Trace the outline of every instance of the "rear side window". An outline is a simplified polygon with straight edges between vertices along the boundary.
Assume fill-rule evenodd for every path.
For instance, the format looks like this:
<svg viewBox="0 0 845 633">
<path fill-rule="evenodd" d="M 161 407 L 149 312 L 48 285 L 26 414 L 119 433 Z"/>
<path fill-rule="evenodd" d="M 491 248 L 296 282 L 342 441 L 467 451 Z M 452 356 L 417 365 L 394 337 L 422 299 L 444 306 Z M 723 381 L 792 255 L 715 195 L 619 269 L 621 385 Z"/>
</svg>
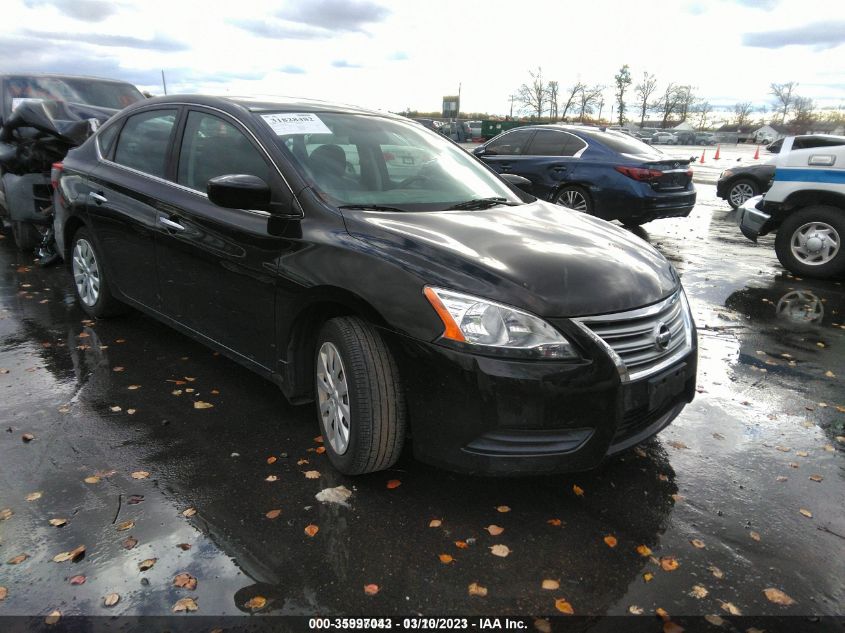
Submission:
<svg viewBox="0 0 845 633">
<path fill-rule="evenodd" d="M 845 145 L 845 138 L 812 137 L 798 137 L 794 139 L 792 149 L 806 149 L 828 147 L 833 147 Z"/>
<path fill-rule="evenodd" d="M 492 141 L 485 147 L 486 153 L 493 155 L 521 155 L 526 153 L 526 147 L 535 130 L 515 130 L 504 134 L 500 137 Z"/>
<path fill-rule="evenodd" d="M 192 110 L 188 117 L 182 142 L 178 167 L 177 183 L 198 191 L 206 192 L 208 180 L 221 175 L 232 174 L 245 174 L 257 176 L 269 183 L 270 175 L 270 168 L 258 150 L 242 132 L 229 123 L 216 116 Z"/>
<path fill-rule="evenodd" d="M 587 137 L 594 139 L 609 149 L 619 153 L 638 155 L 655 153 L 655 149 L 639 140 L 621 133 L 593 131 L 584 131 L 584 133 Z"/>
<path fill-rule="evenodd" d="M 172 132 L 176 120 L 177 110 L 148 111 L 128 117 L 121 131 L 115 151 L 114 162 L 163 179 L 166 174 L 166 160 Z"/>
<path fill-rule="evenodd" d="M 546 130 L 538 130 L 530 144 L 526 153 L 531 155 L 540 156 L 562 156 L 566 139 L 566 135 L 558 131 Z"/>
</svg>

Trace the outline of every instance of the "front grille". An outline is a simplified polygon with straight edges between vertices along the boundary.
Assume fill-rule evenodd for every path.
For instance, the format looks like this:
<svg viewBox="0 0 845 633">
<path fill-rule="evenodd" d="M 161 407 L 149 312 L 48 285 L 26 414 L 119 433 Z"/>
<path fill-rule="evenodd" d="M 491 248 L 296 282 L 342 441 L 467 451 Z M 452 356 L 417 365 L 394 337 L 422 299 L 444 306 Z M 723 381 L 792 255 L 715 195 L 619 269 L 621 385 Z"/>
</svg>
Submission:
<svg viewBox="0 0 845 633">
<path fill-rule="evenodd" d="M 625 366 L 631 379 L 643 377 L 661 369 L 676 358 L 687 352 L 691 346 L 691 319 L 685 300 L 679 292 L 668 299 L 649 307 L 620 313 L 580 318 L 581 322 L 603 341 L 606 346 L 613 350 Z M 669 332 L 665 347 L 658 344 L 658 334 Z"/>
</svg>

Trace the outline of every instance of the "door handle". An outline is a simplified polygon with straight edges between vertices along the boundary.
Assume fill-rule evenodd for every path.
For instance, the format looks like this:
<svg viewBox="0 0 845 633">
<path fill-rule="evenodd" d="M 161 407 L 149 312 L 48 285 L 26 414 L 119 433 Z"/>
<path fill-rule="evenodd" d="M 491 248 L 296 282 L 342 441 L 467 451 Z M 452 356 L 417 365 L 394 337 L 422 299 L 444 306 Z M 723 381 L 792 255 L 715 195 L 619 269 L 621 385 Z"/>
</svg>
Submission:
<svg viewBox="0 0 845 633">
<path fill-rule="evenodd" d="M 165 228 L 181 231 L 185 230 L 185 227 L 177 222 L 162 216 L 159 216 L 158 223 Z"/>
<path fill-rule="evenodd" d="M 93 192 L 89 192 L 89 198 L 98 204 L 103 204 L 108 202 L 107 198 L 102 195 L 98 193 Z"/>
<path fill-rule="evenodd" d="M 569 166 L 561 165 L 556 165 L 552 167 L 552 171 L 563 172 L 567 171 L 568 167 Z"/>
</svg>

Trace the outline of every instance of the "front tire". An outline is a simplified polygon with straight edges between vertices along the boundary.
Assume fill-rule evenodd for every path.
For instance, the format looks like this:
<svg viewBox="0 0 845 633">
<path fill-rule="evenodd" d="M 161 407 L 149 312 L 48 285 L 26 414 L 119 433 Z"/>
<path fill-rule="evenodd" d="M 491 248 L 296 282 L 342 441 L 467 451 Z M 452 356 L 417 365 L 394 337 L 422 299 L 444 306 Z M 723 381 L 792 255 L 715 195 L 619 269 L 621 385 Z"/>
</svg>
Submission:
<svg viewBox="0 0 845 633">
<path fill-rule="evenodd" d="M 108 317 L 124 312 L 127 308 L 112 295 L 107 277 L 103 268 L 103 260 L 90 234 L 86 228 L 81 228 L 74 234 L 71 246 L 71 268 L 77 300 L 81 308 L 90 316 L 96 318 Z"/>
<path fill-rule="evenodd" d="M 404 444 L 406 429 L 406 405 L 397 367 L 394 358 L 376 329 L 358 317 L 339 317 L 327 321 L 319 334 L 315 352 L 315 383 L 317 414 L 327 454 L 333 466 L 345 475 L 357 475 L 387 469 L 398 460 Z"/>
<path fill-rule="evenodd" d="M 727 200 L 730 206 L 734 209 L 739 208 L 744 202 L 760 193 L 760 188 L 758 184 L 752 180 L 748 179 L 740 179 L 732 183 L 728 191 Z"/>
<path fill-rule="evenodd" d="M 775 239 L 775 248 L 778 259 L 784 267 L 798 275 L 819 278 L 827 278 L 845 274 L 845 246 L 841 243 L 845 237 L 845 210 L 825 205 L 817 205 L 804 208 L 787 216 L 779 228 Z"/>
<path fill-rule="evenodd" d="M 558 191 L 554 197 L 553 202 L 557 204 L 573 210 L 589 214 L 593 213 L 593 206 L 589 195 L 583 188 L 576 186 L 564 186 Z"/>
</svg>

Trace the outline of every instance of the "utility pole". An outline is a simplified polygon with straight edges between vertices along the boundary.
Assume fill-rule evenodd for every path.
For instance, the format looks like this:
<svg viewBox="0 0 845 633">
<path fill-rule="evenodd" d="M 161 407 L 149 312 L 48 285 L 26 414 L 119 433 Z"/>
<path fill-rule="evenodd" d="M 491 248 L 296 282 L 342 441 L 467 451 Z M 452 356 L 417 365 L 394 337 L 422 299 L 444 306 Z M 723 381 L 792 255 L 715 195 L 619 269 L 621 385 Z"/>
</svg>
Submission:
<svg viewBox="0 0 845 633">
<path fill-rule="evenodd" d="M 512 121 L 513 117 L 513 110 L 514 100 L 516 96 L 517 95 L 512 94 L 511 96 L 510 94 L 510 117 L 509 117 Z"/>
<path fill-rule="evenodd" d="M 164 93 L 164 95 L 167 95 L 167 87 L 166 83 L 164 70 L 162 68 L 161 73 L 162 81 Z"/>
</svg>

